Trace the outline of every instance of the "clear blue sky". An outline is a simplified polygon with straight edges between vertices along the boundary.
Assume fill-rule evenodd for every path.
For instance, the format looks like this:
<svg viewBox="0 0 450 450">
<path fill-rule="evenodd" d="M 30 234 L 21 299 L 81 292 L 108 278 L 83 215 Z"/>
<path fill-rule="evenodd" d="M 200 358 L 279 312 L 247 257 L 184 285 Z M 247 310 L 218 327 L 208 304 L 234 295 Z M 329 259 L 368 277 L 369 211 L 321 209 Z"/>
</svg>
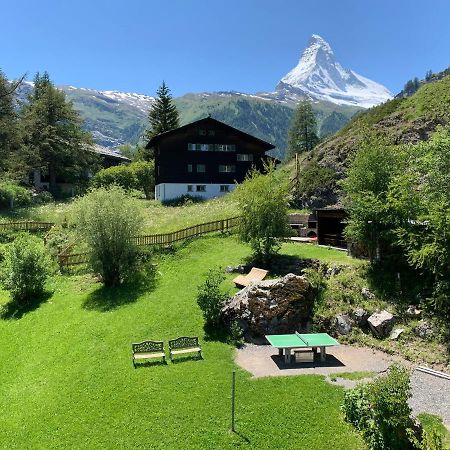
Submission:
<svg viewBox="0 0 450 450">
<path fill-rule="evenodd" d="M 394 92 L 399 91 L 406 80 L 415 76 L 423 77 L 427 69 L 438 71 L 450 65 L 450 0 L 322 0 L 318 1 L 296 0 L 60 0 L 20 1 L 0 0 L 0 9 L 2 26 L 0 44 L 0 68 L 12 79 L 27 71 L 30 79 L 36 71 L 47 70 L 56 84 L 61 84 L 153 94 L 162 80 L 166 80 L 175 96 L 189 92 L 232 90 L 251 92 L 272 90 L 282 76 L 295 65 L 311 34 L 316 33 L 328 40 L 341 64 L 385 85 Z"/>
</svg>

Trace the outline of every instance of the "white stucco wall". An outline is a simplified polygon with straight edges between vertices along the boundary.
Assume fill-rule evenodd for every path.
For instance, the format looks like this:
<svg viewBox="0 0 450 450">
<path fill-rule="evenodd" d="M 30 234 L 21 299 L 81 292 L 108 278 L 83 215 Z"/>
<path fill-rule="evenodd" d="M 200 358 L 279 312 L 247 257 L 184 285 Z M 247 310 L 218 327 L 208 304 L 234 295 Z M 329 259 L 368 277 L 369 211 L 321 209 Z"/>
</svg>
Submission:
<svg viewBox="0 0 450 450">
<path fill-rule="evenodd" d="M 201 185 L 205 186 L 205 192 L 198 192 L 196 189 L 197 184 L 194 183 L 162 183 L 155 186 L 155 199 L 162 201 L 169 200 L 186 195 L 196 196 L 206 198 L 212 198 L 221 196 L 226 194 L 228 192 L 221 192 L 220 189 L 221 184 L 209 184 L 197 183 Z M 230 193 L 235 188 L 235 184 L 227 184 Z M 193 191 L 188 191 L 188 185 L 193 185 Z"/>
</svg>

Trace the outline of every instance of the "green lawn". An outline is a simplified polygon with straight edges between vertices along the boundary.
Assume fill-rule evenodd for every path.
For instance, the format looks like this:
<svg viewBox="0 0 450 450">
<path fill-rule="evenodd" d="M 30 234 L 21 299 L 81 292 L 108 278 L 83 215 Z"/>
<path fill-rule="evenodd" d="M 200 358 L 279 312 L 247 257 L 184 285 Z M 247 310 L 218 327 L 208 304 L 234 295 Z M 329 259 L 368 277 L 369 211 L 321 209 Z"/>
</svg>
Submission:
<svg viewBox="0 0 450 450">
<path fill-rule="evenodd" d="M 204 340 L 202 316 L 195 302 L 196 288 L 210 267 L 237 264 L 248 255 L 248 249 L 231 237 L 209 237 L 196 240 L 159 260 L 157 285 L 142 292 L 131 289 L 120 289 L 109 295 L 89 276 L 58 277 L 50 284 L 54 294 L 44 303 L 19 319 L 0 320 L 0 406 L 2 413 L 0 449 L 109 448 L 220 449 L 235 448 L 358 449 L 364 448 L 361 438 L 344 422 L 339 408 L 343 395 L 343 389 L 327 384 L 322 377 L 314 376 L 267 378 L 252 380 L 249 374 L 241 370 L 237 371 L 237 435 L 229 431 L 230 384 L 234 349 L 225 343 Z M 130 356 L 130 343 L 150 338 L 166 340 L 181 335 L 199 335 L 203 344 L 205 359 L 133 369 Z M 304 247 L 296 244 L 285 244 L 282 251 L 290 254 L 301 253 Z M 227 284 L 230 288 L 232 275 L 228 275 Z"/>
</svg>

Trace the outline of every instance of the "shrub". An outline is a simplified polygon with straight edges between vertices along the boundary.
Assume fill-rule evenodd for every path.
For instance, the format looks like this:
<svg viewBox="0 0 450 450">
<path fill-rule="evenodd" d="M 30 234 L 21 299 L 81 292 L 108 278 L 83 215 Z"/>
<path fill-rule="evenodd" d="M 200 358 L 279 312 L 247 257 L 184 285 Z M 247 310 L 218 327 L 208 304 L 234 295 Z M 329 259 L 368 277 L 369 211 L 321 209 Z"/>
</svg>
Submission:
<svg viewBox="0 0 450 450">
<path fill-rule="evenodd" d="M 38 237 L 24 233 L 18 235 L 14 242 L 9 245 L 2 267 L 2 281 L 5 288 L 10 291 L 13 301 L 19 304 L 25 304 L 40 296 L 44 291 L 44 286 L 50 272 L 51 262 L 43 243 Z"/>
<path fill-rule="evenodd" d="M 54 199 L 52 195 L 49 191 L 41 191 L 33 196 L 33 202 L 36 204 L 44 204 L 52 202 Z"/>
<path fill-rule="evenodd" d="M 266 167 L 267 174 L 263 175 L 253 169 L 244 182 L 238 186 L 232 194 L 237 201 L 241 219 L 239 229 L 239 236 L 242 241 L 250 244 L 255 254 L 255 258 L 265 263 L 277 252 L 280 246 L 280 239 L 289 236 L 291 232 L 288 221 L 289 186 L 286 177 L 275 171 L 274 164 Z"/>
<path fill-rule="evenodd" d="M 413 442 L 417 432 L 417 428 L 411 415 L 411 409 L 408 404 L 408 400 L 411 396 L 409 377 L 407 370 L 395 365 L 390 368 L 388 375 L 368 384 L 360 385 L 345 393 L 342 409 L 346 420 L 352 424 L 361 432 L 368 447 L 373 450 L 404 450 L 417 448 Z"/>
<path fill-rule="evenodd" d="M 27 189 L 15 183 L 7 181 L 2 181 L 0 184 L 0 208 L 8 208 L 12 206 L 25 206 L 31 204 L 32 199 L 31 192 Z"/>
<path fill-rule="evenodd" d="M 152 199 L 154 187 L 154 163 L 146 161 L 139 161 L 126 165 L 121 165 L 103 169 L 97 172 L 90 182 L 93 187 L 108 187 L 115 185 L 122 187 L 125 191 L 138 190 L 144 193 L 147 199 Z"/>
<path fill-rule="evenodd" d="M 230 330 L 230 342 L 237 347 L 241 347 L 244 343 L 244 334 L 243 329 L 236 320 L 231 323 Z"/>
<path fill-rule="evenodd" d="M 138 265 L 139 259 L 137 246 L 132 238 L 138 235 L 142 227 L 143 221 L 142 210 L 137 200 L 128 196 L 122 188 L 117 186 L 113 186 L 109 188 L 100 188 L 92 191 L 75 202 L 74 216 L 78 234 L 88 246 L 90 251 L 90 265 L 93 271 L 100 275 L 105 286 L 115 286 L 129 280 L 139 268 Z"/>
<path fill-rule="evenodd" d="M 155 182 L 154 171 L 154 161 L 138 161 L 128 165 L 129 169 L 134 175 L 136 182 L 136 188 L 140 189 L 144 192 L 146 199 L 153 199 Z"/>
<path fill-rule="evenodd" d="M 216 326 L 220 324 L 221 318 L 221 309 L 225 300 L 227 299 L 227 294 L 222 293 L 220 288 L 221 284 L 225 278 L 221 270 L 219 269 L 210 269 L 204 282 L 198 286 L 197 303 L 201 309 L 207 326 Z"/>
</svg>

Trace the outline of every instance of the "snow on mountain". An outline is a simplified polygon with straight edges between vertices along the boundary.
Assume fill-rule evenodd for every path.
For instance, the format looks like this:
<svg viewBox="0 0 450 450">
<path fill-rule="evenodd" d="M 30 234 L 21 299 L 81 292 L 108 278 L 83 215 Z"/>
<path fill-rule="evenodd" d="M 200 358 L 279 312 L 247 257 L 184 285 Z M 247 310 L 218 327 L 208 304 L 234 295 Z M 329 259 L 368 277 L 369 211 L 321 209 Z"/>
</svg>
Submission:
<svg viewBox="0 0 450 450">
<path fill-rule="evenodd" d="M 111 90 L 98 90 L 82 88 L 78 88 L 73 86 L 57 86 L 68 94 L 78 91 L 84 91 L 85 94 L 90 94 L 99 98 L 104 97 L 113 101 L 119 103 L 125 104 L 139 110 L 143 113 L 147 113 L 152 103 L 154 102 L 155 98 L 144 94 L 130 93 Z"/>
<path fill-rule="evenodd" d="M 336 60 L 332 49 L 328 42 L 318 35 L 313 34 L 296 67 L 284 76 L 276 87 L 275 97 L 292 101 L 306 98 L 314 101 L 319 100 L 326 101 L 340 105 L 352 105 L 367 108 L 381 103 L 393 97 L 392 93 L 384 86 L 360 75 L 353 71 L 342 67 Z"/>
</svg>

